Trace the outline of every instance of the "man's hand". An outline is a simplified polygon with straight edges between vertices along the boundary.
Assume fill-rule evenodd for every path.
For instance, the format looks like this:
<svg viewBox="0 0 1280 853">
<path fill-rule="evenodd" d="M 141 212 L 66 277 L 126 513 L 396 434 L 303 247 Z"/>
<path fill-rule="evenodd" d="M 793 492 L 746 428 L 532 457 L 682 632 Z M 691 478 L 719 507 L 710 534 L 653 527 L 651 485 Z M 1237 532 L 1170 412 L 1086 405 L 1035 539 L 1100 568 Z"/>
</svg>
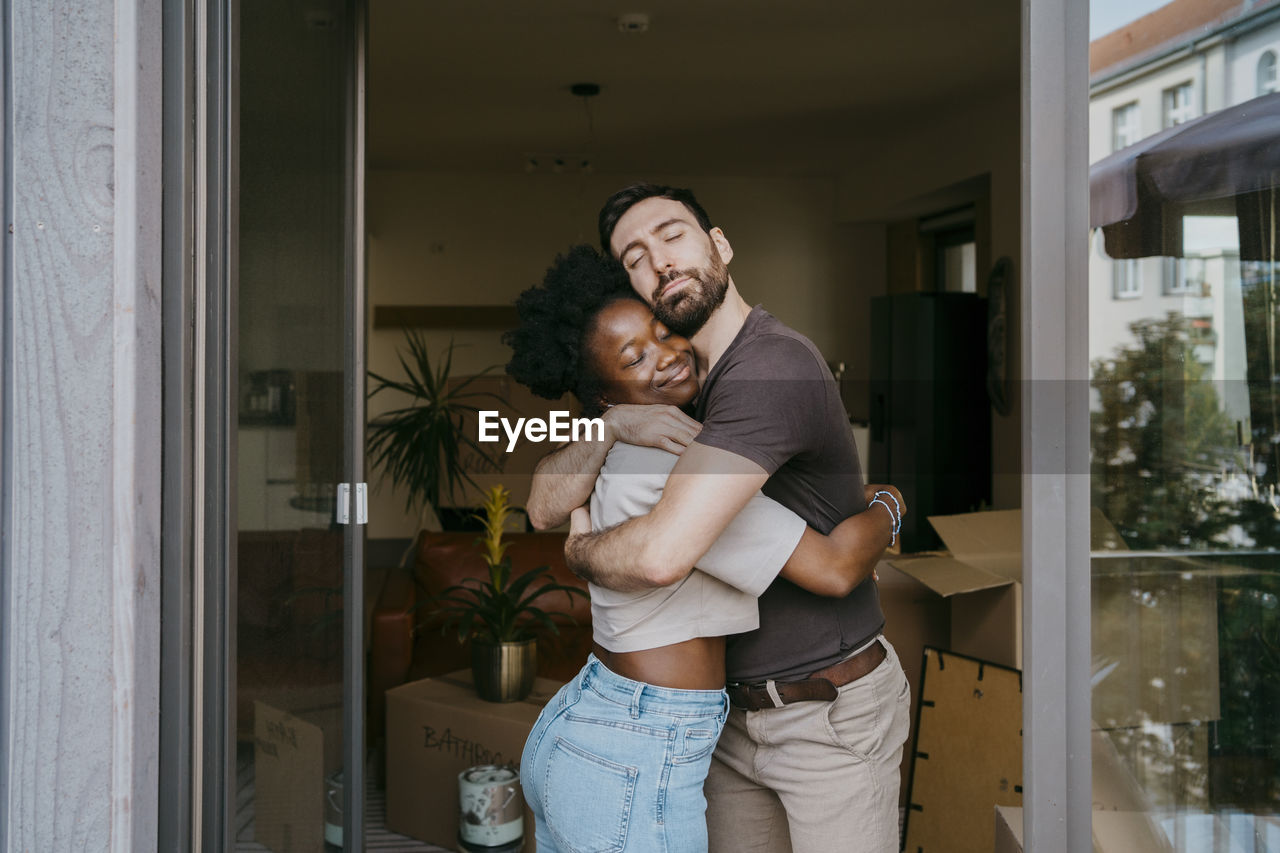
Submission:
<svg viewBox="0 0 1280 853">
<path fill-rule="evenodd" d="M 666 405 L 639 405 L 623 404 L 611 407 L 602 415 L 607 431 L 612 433 L 613 439 L 625 443 L 662 449 L 680 456 L 701 430 L 701 424 L 674 406 Z"/>
</svg>

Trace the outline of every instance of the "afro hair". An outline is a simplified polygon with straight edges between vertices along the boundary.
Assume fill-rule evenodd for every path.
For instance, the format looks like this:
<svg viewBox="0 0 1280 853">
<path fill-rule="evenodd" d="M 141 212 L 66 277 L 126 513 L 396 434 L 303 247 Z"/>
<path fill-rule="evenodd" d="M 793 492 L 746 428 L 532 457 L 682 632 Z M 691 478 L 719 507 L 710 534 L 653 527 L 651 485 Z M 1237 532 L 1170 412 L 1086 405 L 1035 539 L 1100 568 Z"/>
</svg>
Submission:
<svg viewBox="0 0 1280 853">
<path fill-rule="evenodd" d="M 515 302 L 520 326 L 503 334 L 503 342 L 512 348 L 513 356 L 505 369 L 509 375 L 541 397 L 557 399 L 567 392 L 573 393 L 589 417 L 599 413 L 599 380 L 583 356 L 583 346 L 594 319 L 604 307 L 620 298 L 639 299 L 632 290 L 626 273 L 619 262 L 584 244 L 575 246 L 558 256 L 545 275 L 542 283 L 523 292 Z"/>
</svg>

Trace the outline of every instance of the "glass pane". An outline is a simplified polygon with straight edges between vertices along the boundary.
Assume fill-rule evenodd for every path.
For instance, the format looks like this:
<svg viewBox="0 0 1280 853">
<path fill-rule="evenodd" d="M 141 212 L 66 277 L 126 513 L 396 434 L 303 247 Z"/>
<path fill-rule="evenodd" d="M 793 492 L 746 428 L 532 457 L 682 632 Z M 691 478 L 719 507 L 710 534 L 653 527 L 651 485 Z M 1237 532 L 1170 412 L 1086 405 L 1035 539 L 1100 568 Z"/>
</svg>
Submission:
<svg viewBox="0 0 1280 853">
<path fill-rule="evenodd" d="M 1113 157 L 1114 137 L 1092 134 L 1090 291 L 1091 427 L 1093 520 L 1092 613 L 1094 833 L 1100 850 L 1246 851 L 1280 849 L 1280 439 L 1280 365 L 1277 361 L 1276 221 L 1278 173 L 1247 139 L 1280 112 L 1274 96 L 1235 108 L 1252 95 L 1251 87 L 1230 84 L 1256 67 L 1260 40 L 1280 40 L 1280 24 L 1241 23 L 1239 50 L 1221 65 L 1205 63 L 1198 41 L 1185 59 L 1158 70 L 1139 54 L 1126 55 L 1115 46 L 1149 28 L 1191 25 L 1158 8 L 1151 15 L 1094 41 L 1094 57 L 1107 56 L 1112 65 L 1094 69 L 1091 121 L 1109 123 L 1126 104 L 1164 105 L 1166 126 L 1187 122 L 1198 98 L 1211 108 L 1205 117 L 1151 140 L 1160 127 L 1146 125 Z"/>
<path fill-rule="evenodd" d="M 342 3 L 334 0 L 259 0 L 239 3 L 238 343 L 238 537 L 236 650 L 237 844 L 247 849 L 320 850 L 342 838 L 342 794 L 338 775 L 342 768 L 343 645 L 343 527 L 335 524 L 335 495 L 344 459 L 345 222 L 346 54 Z"/>
</svg>

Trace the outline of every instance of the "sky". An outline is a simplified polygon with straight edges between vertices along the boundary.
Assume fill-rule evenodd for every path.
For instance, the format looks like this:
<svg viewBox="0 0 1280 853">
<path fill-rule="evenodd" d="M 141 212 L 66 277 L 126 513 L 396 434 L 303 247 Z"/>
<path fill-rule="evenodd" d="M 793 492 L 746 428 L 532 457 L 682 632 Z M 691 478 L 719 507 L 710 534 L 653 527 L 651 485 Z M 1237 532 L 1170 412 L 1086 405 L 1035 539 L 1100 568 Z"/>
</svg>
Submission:
<svg viewBox="0 0 1280 853">
<path fill-rule="evenodd" d="M 1090 41 L 1121 27 L 1166 4 L 1170 0 L 1090 0 Z"/>
</svg>

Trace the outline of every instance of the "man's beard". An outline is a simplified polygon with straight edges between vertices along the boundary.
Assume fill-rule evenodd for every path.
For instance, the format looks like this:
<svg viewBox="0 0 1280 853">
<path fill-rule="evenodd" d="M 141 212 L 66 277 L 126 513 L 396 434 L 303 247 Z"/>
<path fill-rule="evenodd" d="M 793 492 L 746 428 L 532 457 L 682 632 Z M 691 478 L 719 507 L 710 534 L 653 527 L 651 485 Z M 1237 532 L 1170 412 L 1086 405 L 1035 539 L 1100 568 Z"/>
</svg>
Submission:
<svg viewBox="0 0 1280 853">
<path fill-rule="evenodd" d="M 713 250 L 710 268 L 689 269 L 667 273 L 661 276 L 653 295 L 653 313 L 670 331 L 685 337 L 692 337 L 703 327 L 713 313 L 724 301 L 729 283 L 727 266 Z M 665 300 L 660 295 L 667 284 L 681 278 L 688 278 L 688 283 L 678 292 Z"/>
</svg>

